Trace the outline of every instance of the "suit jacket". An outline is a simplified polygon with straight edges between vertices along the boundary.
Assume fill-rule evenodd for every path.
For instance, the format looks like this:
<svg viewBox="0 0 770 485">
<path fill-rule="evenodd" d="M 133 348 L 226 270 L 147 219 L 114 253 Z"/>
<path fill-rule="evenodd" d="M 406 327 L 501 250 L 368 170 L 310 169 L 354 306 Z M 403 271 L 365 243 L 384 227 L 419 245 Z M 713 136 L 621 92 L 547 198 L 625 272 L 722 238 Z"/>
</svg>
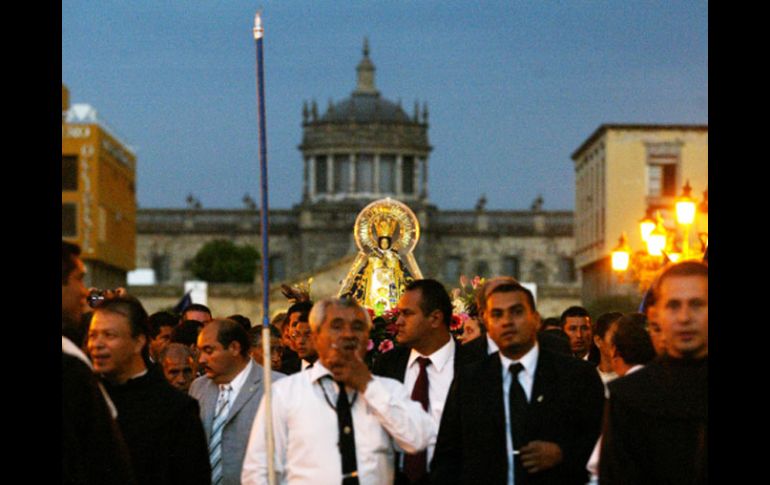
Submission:
<svg viewBox="0 0 770 485">
<path fill-rule="evenodd" d="M 96 377 L 88 366 L 77 358 L 62 352 L 62 484 L 99 485 L 131 485 L 135 483 L 131 466 L 129 452 L 116 422 L 112 417 L 98 386 Z"/>
<path fill-rule="evenodd" d="M 395 379 L 403 383 L 409 358 L 411 352 L 411 348 L 401 346 L 381 355 L 373 365 L 372 373 L 378 375 Z M 482 354 L 468 349 L 458 342 L 455 342 L 454 368 L 456 373 L 459 367 L 482 359 Z M 484 349 L 484 356 L 487 350 Z"/>
<path fill-rule="evenodd" d="M 223 476 L 222 485 L 240 484 L 241 471 L 246 448 L 254 419 L 264 392 L 263 379 L 263 367 L 252 360 L 253 365 L 243 385 L 231 406 L 222 431 L 222 464 Z M 219 392 L 218 385 L 205 375 L 196 379 L 191 385 L 189 392 L 191 396 L 197 399 L 200 405 L 200 416 L 202 420 L 207 442 L 210 440 L 214 414 Z M 284 374 L 272 372 L 271 376 L 274 381 L 281 378 Z"/>
<path fill-rule="evenodd" d="M 211 483 L 211 473 L 207 443 L 199 415 L 199 405 L 194 399 L 170 385 L 166 380 L 158 366 L 151 366 L 145 375 L 128 380 L 125 384 L 114 384 L 104 381 L 104 385 L 117 409 L 118 415 L 117 421 L 130 453 L 132 466 L 137 483 L 143 485 L 171 485 L 175 484 L 196 485 L 206 485 Z"/>
<path fill-rule="evenodd" d="M 481 361 L 460 368 L 454 379 L 444 410 L 433 460 L 431 464 L 431 482 L 439 484 L 475 484 L 502 485 L 507 483 L 508 470 L 501 362 L 497 351 Z M 576 359 L 551 352 L 541 347 L 539 353 L 527 416 L 525 441 L 542 440 L 558 443 L 562 451 L 563 461 L 554 468 L 517 479 L 517 484 L 537 484 L 584 485 L 588 478 L 585 467 L 600 431 L 604 397 L 603 386 L 594 366 Z"/>
<path fill-rule="evenodd" d="M 599 465 L 601 483 L 632 485 L 652 483 L 659 484 L 708 484 L 708 359 L 693 361 L 663 357 L 657 359 L 637 372 L 614 380 L 609 384 L 610 394 L 605 419 Z"/>
</svg>

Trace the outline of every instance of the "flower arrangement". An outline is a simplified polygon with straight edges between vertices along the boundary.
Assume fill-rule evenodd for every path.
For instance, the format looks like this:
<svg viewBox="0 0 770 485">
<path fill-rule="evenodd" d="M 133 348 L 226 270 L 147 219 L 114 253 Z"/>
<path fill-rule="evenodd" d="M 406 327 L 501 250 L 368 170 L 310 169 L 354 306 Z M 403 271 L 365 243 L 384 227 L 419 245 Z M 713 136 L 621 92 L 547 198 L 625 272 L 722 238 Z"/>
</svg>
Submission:
<svg viewBox="0 0 770 485">
<path fill-rule="evenodd" d="M 470 319 L 476 317 L 477 313 L 476 300 L 476 296 L 485 282 L 484 278 L 476 276 L 469 281 L 465 275 L 461 275 L 459 280 L 460 286 L 451 290 L 451 295 L 453 310 L 452 322 L 450 326 L 450 331 L 457 340 L 462 340 L 465 322 Z"/>
<path fill-rule="evenodd" d="M 397 331 L 396 324 L 398 317 L 398 309 L 384 311 L 378 317 L 372 309 L 367 308 L 373 324 L 367 348 L 367 353 L 365 361 L 370 368 L 382 354 L 386 353 L 394 349 L 398 345 L 395 341 Z"/>
</svg>

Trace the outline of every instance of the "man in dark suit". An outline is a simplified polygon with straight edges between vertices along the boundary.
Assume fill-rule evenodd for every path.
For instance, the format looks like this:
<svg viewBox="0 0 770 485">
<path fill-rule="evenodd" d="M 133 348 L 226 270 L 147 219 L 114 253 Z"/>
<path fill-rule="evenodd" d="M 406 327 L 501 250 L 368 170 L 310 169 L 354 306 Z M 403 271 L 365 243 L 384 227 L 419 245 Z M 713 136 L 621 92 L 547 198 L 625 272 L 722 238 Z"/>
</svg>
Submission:
<svg viewBox="0 0 770 485">
<path fill-rule="evenodd" d="M 488 295 L 498 286 L 505 284 L 519 284 L 515 278 L 508 276 L 497 276 L 489 279 L 485 281 L 476 293 L 476 304 L 481 323 L 483 325 L 483 317 Z M 498 351 L 497 345 L 492 339 L 487 332 L 483 332 L 483 335 L 473 340 L 464 346 L 464 350 L 473 356 L 471 360 L 483 360 L 486 356 Z"/>
<path fill-rule="evenodd" d="M 653 286 L 651 316 L 660 326 L 665 340 L 666 354 L 656 359 L 637 372 L 609 383 L 610 394 L 604 422 L 603 441 L 599 463 L 599 478 L 601 484 L 708 484 L 708 265 L 695 261 L 686 261 L 667 267 Z"/>
<path fill-rule="evenodd" d="M 442 284 L 433 279 L 422 279 L 410 283 L 398 302 L 397 341 L 401 346 L 381 356 L 374 365 L 374 374 L 399 380 L 412 392 L 412 399 L 419 401 L 423 395 L 427 404 L 423 407 L 432 416 L 438 428 L 447 394 L 457 367 L 470 361 L 472 354 L 464 351 L 462 346 L 456 344 L 449 331 L 452 313 L 452 305 L 448 294 Z M 415 456 L 397 457 L 396 484 L 407 483 L 423 483 L 427 481 L 427 468 L 433 453 L 433 446 L 429 446 L 427 450 Z"/>
<path fill-rule="evenodd" d="M 263 378 L 264 368 L 252 360 L 249 351 L 250 344 L 246 330 L 236 321 L 224 319 L 213 319 L 201 332 L 198 338 L 198 346 L 201 351 L 200 364 L 206 373 L 194 381 L 190 387 L 190 395 L 198 400 L 200 407 L 200 415 L 208 441 L 212 470 L 212 485 L 240 485 L 241 470 L 252 424 L 264 392 Z M 284 375 L 273 371 L 271 377 L 275 380 Z"/>
<path fill-rule="evenodd" d="M 458 369 L 445 406 L 431 469 L 431 482 L 443 484 L 544 484 L 583 485 L 588 479 L 585 464 L 599 435 L 603 401 L 603 387 L 594 367 L 585 362 L 540 348 L 536 337 L 540 318 L 536 310 L 532 293 L 520 284 L 499 284 L 487 294 L 483 315 L 488 333 L 501 350 L 483 360 Z"/>
<path fill-rule="evenodd" d="M 171 386 L 166 380 L 159 366 L 149 364 L 147 313 L 138 299 L 126 295 L 105 301 L 95 309 L 88 335 L 88 351 L 93 361 L 94 371 L 102 376 L 105 387 L 117 410 L 117 420 L 129 451 L 137 483 L 144 485 L 185 484 L 210 484 L 210 468 L 204 431 L 199 417 L 197 401 Z"/>
</svg>

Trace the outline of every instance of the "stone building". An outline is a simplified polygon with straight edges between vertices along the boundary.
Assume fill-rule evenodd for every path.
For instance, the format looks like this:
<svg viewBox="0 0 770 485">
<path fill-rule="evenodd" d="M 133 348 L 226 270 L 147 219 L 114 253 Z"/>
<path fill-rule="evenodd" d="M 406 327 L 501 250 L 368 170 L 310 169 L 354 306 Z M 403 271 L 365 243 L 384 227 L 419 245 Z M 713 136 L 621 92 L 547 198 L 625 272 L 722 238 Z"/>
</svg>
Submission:
<svg viewBox="0 0 770 485">
<path fill-rule="evenodd" d="M 357 67 L 357 84 L 350 97 L 329 105 L 321 114 L 315 101 L 306 102 L 302 111 L 303 138 L 299 147 L 302 154 L 303 172 L 302 200 L 290 209 L 270 210 L 270 278 L 273 283 L 301 281 L 323 269 L 335 268 L 341 276 L 324 288 L 313 285 L 314 297 L 334 295 L 357 250 L 353 237 L 353 225 L 360 210 L 373 200 L 391 196 L 409 205 L 419 219 L 422 233 L 414 254 L 425 276 L 440 279 L 450 288 L 457 286 L 460 274 L 487 276 L 510 274 L 524 281 L 537 283 L 539 307 L 546 317 L 560 312 L 568 305 L 580 303 L 580 278 L 574 267 L 573 213 L 569 211 L 543 211 L 542 200 L 534 202 L 530 210 L 508 211 L 486 210 L 483 196 L 472 211 L 442 211 L 430 202 L 428 191 L 429 155 L 432 148 L 428 139 L 428 103 L 415 103 L 411 116 L 398 104 L 382 97 L 375 84 L 375 69 L 365 40 L 362 59 Z M 206 242 L 221 237 L 260 248 L 259 211 L 249 199 L 243 209 L 203 209 L 191 199 L 186 209 L 139 209 L 137 219 L 137 268 L 154 268 L 158 285 L 171 285 L 178 296 L 184 281 L 192 277 L 185 265 Z M 252 315 L 258 315 L 260 297 L 255 293 Z M 227 309 L 216 309 L 217 313 L 227 314 Z"/>
</svg>

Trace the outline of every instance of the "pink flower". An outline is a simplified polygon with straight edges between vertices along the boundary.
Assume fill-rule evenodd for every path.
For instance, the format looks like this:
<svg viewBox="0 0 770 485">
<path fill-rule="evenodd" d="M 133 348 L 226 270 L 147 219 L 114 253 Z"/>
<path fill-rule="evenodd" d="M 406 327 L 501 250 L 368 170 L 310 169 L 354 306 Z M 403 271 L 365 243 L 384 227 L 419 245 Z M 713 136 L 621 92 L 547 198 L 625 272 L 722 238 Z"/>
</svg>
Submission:
<svg viewBox="0 0 770 485">
<path fill-rule="evenodd" d="M 481 279 L 478 275 L 474 277 L 471 283 L 472 288 L 474 289 L 478 288 L 479 284 L 481 283 Z"/>
<path fill-rule="evenodd" d="M 367 351 L 371 351 L 374 347 L 374 342 L 371 338 L 370 340 L 369 338 L 367 346 Z"/>
<path fill-rule="evenodd" d="M 465 275 L 461 275 L 460 278 L 460 284 L 463 288 L 467 286 L 468 282 L 468 280 L 466 276 Z"/>
<path fill-rule="evenodd" d="M 393 349 L 394 345 L 392 341 L 388 340 L 383 340 L 380 344 L 377 350 L 381 353 L 385 353 Z"/>
<path fill-rule="evenodd" d="M 463 327 L 464 323 L 468 316 L 464 314 L 452 314 L 452 320 L 450 326 L 450 330 L 453 331 L 458 330 Z M 466 317 L 464 318 L 463 319 L 463 315 Z"/>
</svg>

